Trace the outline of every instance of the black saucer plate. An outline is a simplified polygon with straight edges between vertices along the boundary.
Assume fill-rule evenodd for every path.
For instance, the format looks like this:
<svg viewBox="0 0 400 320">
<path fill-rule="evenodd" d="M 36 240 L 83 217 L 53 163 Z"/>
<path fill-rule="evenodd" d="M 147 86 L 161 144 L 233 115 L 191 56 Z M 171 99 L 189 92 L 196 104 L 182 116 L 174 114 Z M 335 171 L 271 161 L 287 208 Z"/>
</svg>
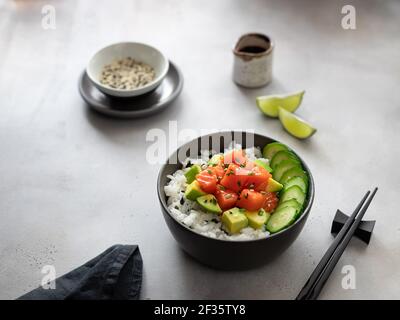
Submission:
<svg viewBox="0 0 400 320">
<path fill-rule="evenodd" d="M 150 92 L 137 97 L 125 98 L 114 97 L 103 93 L 94 86 L 87 75 L 86 71 L 83 71 L 79 81 L 79 92 L 86 103 L 95 110 L 106 115 L 121 118 L 136 118 L 149 116 L 159 112 L 166 108 L 181 92 L 183 85 L 183 77 L 177 66 L 170 61 L 168 72 L 161 84 L 157 88 Z"/>
</svg>

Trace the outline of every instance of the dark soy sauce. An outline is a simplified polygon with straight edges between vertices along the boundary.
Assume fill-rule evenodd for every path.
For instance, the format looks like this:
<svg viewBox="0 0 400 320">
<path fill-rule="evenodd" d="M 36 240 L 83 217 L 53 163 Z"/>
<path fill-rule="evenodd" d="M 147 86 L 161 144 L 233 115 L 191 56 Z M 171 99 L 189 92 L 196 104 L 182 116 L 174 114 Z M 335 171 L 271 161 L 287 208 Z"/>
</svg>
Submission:
<svg viewBox="0 0 400 320">
<path fill-rule="evenodd" d="M 253 54 L 265 52 L 266 50 L 265 48 L 257 46 L 247 46 L 240 49 L 239 52 L 248 53 L 253 53 Z"/>
</svg>

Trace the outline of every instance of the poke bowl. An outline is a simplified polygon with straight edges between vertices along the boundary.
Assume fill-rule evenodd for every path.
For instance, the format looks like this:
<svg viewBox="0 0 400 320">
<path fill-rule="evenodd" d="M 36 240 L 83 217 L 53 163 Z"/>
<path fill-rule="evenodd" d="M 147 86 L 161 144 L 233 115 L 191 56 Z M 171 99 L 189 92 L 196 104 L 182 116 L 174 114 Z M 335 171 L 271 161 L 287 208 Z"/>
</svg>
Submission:
<svg viewBox="0 0 400 320">
<path fill-rule="evenodd" d="M 157 183 L 157 192 L 163 216 L 170 231 L 182 249 L 201 263 L 218 269 L 231 270 L 242 270 L 264 265 L 285 251 L 295 240 L 303 228 L 312 207 L 314 196 L 314 183 L 312 175 L 308 167 L 296 152 L 286 145 L 266 136 L 248 132 L 230 131 L 210 134 L 199 137 L 179 147 L 167 160 L 160 170 Z"/>
</svg>

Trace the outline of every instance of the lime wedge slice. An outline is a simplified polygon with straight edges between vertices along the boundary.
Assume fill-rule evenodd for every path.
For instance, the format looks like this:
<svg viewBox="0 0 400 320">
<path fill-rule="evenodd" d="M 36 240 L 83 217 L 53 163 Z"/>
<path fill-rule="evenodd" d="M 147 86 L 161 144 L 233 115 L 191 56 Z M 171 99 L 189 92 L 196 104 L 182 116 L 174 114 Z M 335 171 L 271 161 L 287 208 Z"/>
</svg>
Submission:
<svg viewBox="0 0 400 320">
<path fill-rule="evenodd" d="M 302 91 L 288 94 L 284 95 L 277 95 L 261 96 L 256 98 L 256 102 L 259 109 L 266 115 L 272 117 L 277 118 L 279 114 L 278 107 L 281 107 L 288 111 L 293 112 L 298 108 L 302 101 L 303 96 L 305 92 L 304 90 Z"/>
<path fill-rule="evenodd" d="M 305 139 L 313 135 L 317 130 L 308 123 L 302 119 L 288 111 L 280 107 L 279 108 L 279 118 L 284 128 L 292 135 L 297 138 L 301 139 Z"/>
</svg>

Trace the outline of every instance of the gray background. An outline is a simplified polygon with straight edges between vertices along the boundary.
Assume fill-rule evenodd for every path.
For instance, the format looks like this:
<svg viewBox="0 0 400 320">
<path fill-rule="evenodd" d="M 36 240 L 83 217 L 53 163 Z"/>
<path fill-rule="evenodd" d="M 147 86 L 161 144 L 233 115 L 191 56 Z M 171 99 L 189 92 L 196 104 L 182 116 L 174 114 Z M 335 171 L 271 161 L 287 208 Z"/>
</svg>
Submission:
<svg viewBox="0 0 400 320">
<path fill-rule="evenodd" d="M 350 1 L 357 9 L 357 30 L 344 30 L 341 26 L 341 7 L 348 2 L 287 1 L 24 1 L 0 0 L 0 218 L 0 298 L 14 298 L 40 284 L 42 265 L 53 264 L 60 275 L 83 263 L 115 243 L 139 243 L 144 260 L 143 298 L 211 298 L 293 299 L 332 240 L 330 224 L 336 208 L 351 212 L 367 189 L 377 185 L 380 189 L 367 214 L 368 218 L 377 220 L 374 236 L 368 247 L 356 239 L 351 242 L 321 295 L 323 299 L 400 298 L 400 226 L 397 202 L 400 180 L 398 167 L 400 125 L 399 91 L 400 81 L 400 1 Z M 163 221 L 156 197 L 156 177 L 160 166 L 147 164 L 145 157 L 147 131 L 152 128 L 168 129 L 168 120 L 178 120 L 178 129 L 252 129 L 282 141 L 294 148 L 309 164 L 316 180 L 316 200 L 309 219 L 300 237 L 286 253 L 269 265 L 252 271 L 234 273 L 215 271 L 198 264 L 179 249 Z M 77 79 L 91 55 L 102 46 L 125 40 L 142 41 L 158 47 L 180 67 L 185 77 L 184 89 L 179 99 L 164 112 L 151 118 L 133 121 L 120 121 L 103 117 L 88 110 L 78 94 Z M 255 90 L 240 89 L 231 80 L 232 46 L 240 35 L 251 30 L 269 34 L 275 40 L 274 81 L 267 87 Z M 300 141 L 288 135 L 277 121 L 262 116 L 255 105 L 254 98 L 259 95 L 293 91 L 300 89 L 307 91 L 299 113 L 320 130 L 309 141 Z M 41 7 L 50 3 L 56 7 L 56 30 L 43 30 L 41 26 Z M 341 268 L 349 263 L 356 268 L 357 290 L 343 290 Z"/>
</svg>

